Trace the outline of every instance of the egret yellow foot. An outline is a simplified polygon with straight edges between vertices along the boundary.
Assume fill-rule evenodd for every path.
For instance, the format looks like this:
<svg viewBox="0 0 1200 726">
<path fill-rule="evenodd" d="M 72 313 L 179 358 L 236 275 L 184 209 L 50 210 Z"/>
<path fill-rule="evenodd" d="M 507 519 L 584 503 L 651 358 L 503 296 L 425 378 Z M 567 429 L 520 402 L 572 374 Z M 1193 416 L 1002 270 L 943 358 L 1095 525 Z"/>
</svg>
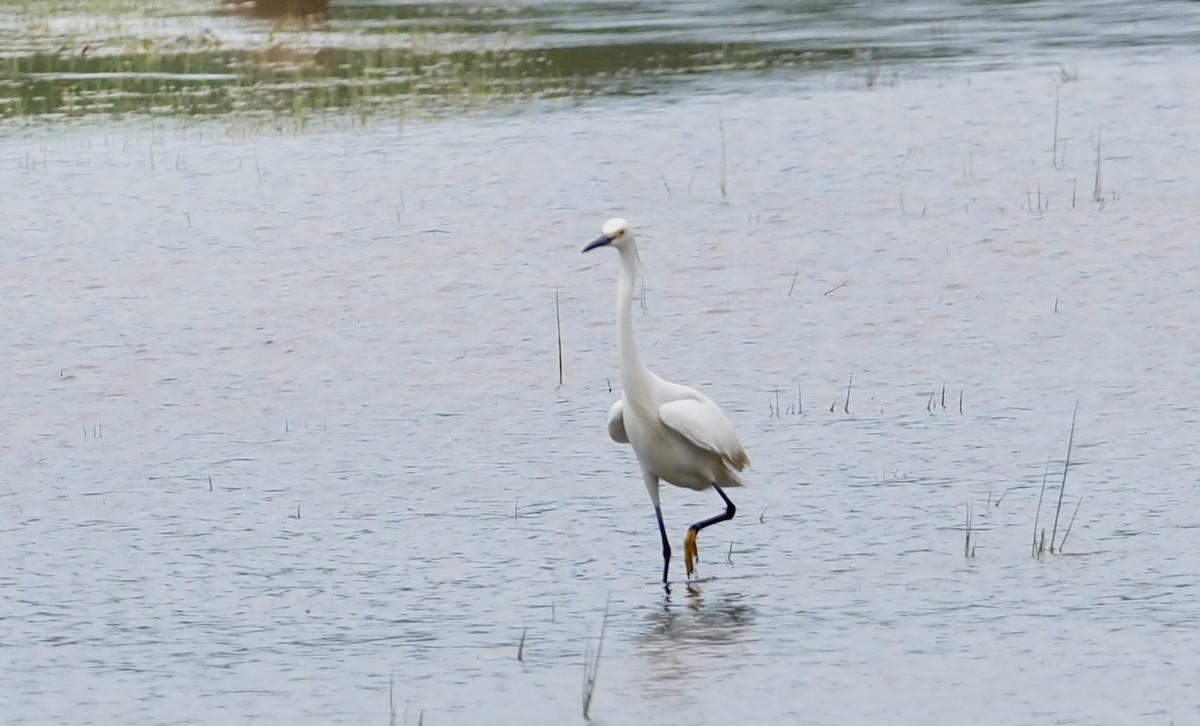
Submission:
<svg viewBox="0 0 1200 726">
<path fill-rule="evenodd" d="M 689 528 L 685 537 L 684 546 L 685 564 L 686 572 L 689 578 L 693 575 L 695 568 L 695 562 L 698 558 L 698 549 L 696 543 L 696 538 L 699 530 L 693 528 Z"/>
</svg>

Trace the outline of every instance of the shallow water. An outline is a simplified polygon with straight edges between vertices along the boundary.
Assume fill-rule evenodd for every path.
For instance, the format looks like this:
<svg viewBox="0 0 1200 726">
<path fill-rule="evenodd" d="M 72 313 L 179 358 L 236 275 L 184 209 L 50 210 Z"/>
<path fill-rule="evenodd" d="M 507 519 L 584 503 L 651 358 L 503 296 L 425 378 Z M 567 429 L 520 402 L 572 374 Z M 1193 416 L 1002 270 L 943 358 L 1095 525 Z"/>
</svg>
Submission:
<svg viewBox="0 0 1200 726">
<path fill-rule="evenodd" d="M 389 723 L 450 723 L 562 723 L 580 720 L 584 654 L 607 620 L 592 716 L 600 723 L 1184 723 L 1200 711 L 1197 624 L 1196 383 L 1197 173 L 1195 55 L 1170 47 L 1157 54 L 1077 49 L 1040 62 L 987 71 L 919 66 L 874 83 L 860 67 L 710 81 L 704 93 L 678 92 L 430 122 L 387 119 L 299 135 L 246 133 L 235 117 L 183 125 L 148 121 L 33 126 L 0 142 L 1 292 L 8 312 L 0 466 L 0 707 L 7 723 Z M 647 276 L 638 332 L 645 360 L 663 376 L 702 387 L 730 413 L 754 462 L 735 519 L 701 535 L 701 580 L 689 592 L 676 559 L 670 596 L 663 594 L 655 520 L 629 451 L 606 440 L 603 423 L 616 383 L 612 304 L 615 257 L 578 251 L 615 212 L 637 224 Z M 1029 556 L 1040 487 L 1048 466 L 1047 503 L 1057 502 L 1073 408 L 1079 407 L 1057 540 L 1079 504 L 1064 556 Z M 687 524 L 720 511 L 718 498 L 669 488 L 663 506 L 677 548 Z M 565 381 L 558 385 L 554 291 L 560 297 Z M 963 557 L 969 501 L 975 556 Z"/>
</svg>

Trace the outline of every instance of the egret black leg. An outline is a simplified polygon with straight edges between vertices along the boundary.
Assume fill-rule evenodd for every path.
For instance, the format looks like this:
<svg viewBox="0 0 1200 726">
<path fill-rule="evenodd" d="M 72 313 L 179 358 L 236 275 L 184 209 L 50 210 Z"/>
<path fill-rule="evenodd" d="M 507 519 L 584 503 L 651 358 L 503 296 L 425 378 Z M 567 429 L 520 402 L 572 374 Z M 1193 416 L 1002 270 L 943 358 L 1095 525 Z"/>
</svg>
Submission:
<svg viewBox="0 0 1200 726">
<path fill-rule="evenodd" d="M 668 576 L 671 554 L 671 550 L 660 507 L 656 505 L 655 510 L 658 525 L 662 541 L 662 548 L 664 564 L 663 567 L 663 583 L 668 584 Z"/>
<path fill-rule="evenodd" d="M 696 523 L 690 526 L 688 530 L 698 532 L 714 524 L 731 519 L 736 515 L 736 507 L 719 486 L 713 483 L 712 487 L 720 496 L 724 501 L 726 505 L 726 509 L 724 513 Z"/>
<path fill-rule="evenodd" d="M 685 537 L 685 564 L 689 578 L 694 573 L 694 563 L 697 558 L 698 552 L 696 544 L 696 537 L 701 530 L 719 522 L 725 521 L 733 518 L 736 512 L 736 507 L 719 486 L 714 483 L 712 486 L 726 503 L 726 509 L 724 513 L 696 523 L 690 526 Z"/>
</svg>

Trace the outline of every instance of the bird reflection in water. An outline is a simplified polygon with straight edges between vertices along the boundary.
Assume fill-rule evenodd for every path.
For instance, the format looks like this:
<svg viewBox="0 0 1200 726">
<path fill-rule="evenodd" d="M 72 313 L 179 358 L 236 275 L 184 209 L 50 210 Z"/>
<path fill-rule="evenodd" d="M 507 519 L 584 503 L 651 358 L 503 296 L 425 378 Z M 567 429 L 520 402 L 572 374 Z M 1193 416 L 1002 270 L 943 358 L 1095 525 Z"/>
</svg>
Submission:
<svg viewBox="0 0 1200 726">
<path fill-rule="evenodd" d="M 680 653 L 679 643 L 718 644 L 744 642 L 756 617 L 756 609 L 743 601 L 743 594 L 729 592 L 707 596 L 694 584 L 689 583 L 683 602 L 674 602 L 670 594 L 665 595 L 661 607 L 656 608 L 646 616 L 646 628 L 638 640 L 650 650 L 661 650 L 676 654 Z"/>
<path fill-rule="evenodd" d="M 737 592 L 703 593 L 693 584 L 689 584 L 683 599 L 674 599 L 669 594 L 645 616 L 644 627 L 635 640 L 645 659 L 650 677 L 644 680 L 644 687 L 655 697 L 680 693 L 681 681 L 713 677 L 714 663 L 733 663 L 729 659 L 713 658 L 727 653 L 731 647 L 738 647 L 752 639 L 752 627 L 758 616 L 754 607 L 746 603 L 743 595 Z"/>
</svg>

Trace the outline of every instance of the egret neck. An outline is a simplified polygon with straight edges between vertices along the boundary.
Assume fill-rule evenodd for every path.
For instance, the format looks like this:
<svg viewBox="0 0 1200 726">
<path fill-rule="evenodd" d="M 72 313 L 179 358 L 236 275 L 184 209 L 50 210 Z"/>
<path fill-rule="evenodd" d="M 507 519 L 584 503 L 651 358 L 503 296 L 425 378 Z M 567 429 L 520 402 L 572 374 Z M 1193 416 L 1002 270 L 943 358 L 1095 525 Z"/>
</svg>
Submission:
<svg viewBox="0 0 1200 726">
<path fill-rule="evenodd" d="M 621 265 L 618 277 L 617 304 L 618 351 L 621 377 L 625 400 L 632 405 L 639 405 L 648 400 L 650 374 L 641 361 L 635 341 L 632 314 L 633 293 L 637 269 L 637 250 L 631 238 L 627 243 L 618 248 Z"/>
</svg>

